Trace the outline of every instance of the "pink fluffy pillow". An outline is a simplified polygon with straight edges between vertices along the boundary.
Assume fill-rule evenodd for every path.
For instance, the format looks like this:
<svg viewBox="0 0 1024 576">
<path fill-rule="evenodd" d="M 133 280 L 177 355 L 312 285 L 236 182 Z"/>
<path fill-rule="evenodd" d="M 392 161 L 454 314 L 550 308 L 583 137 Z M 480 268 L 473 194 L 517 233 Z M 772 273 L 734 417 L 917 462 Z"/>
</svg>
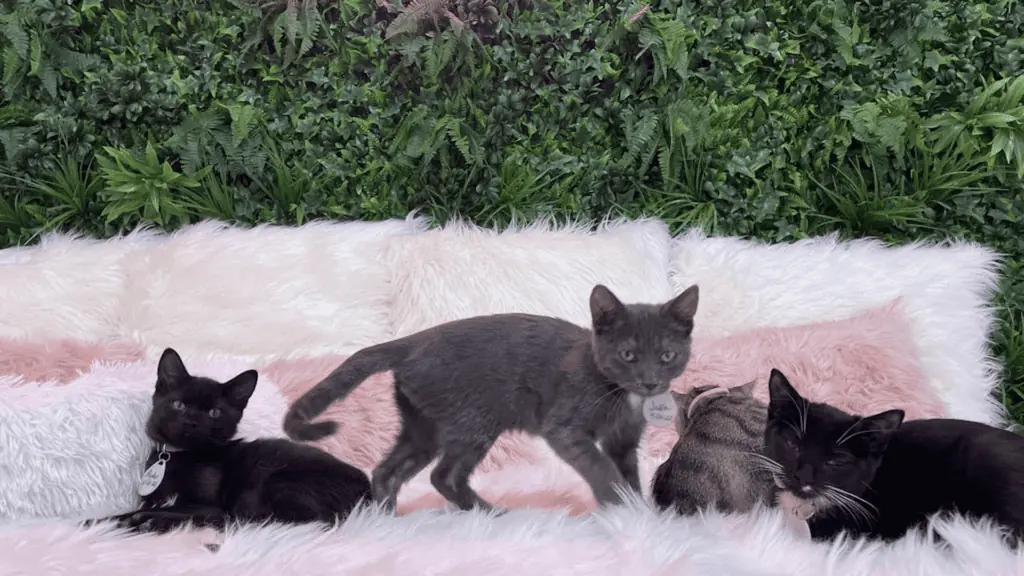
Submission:
<svg viewBox="0 0 1024 576">
<path fill-rule="evenodd" d="M 893 408 L 904 409 L 908 419 L 946 416 L 946 410 L 937 394 L 928 384 L 920 365 L 909 321 L 898 298 L 889 304 L 869 310 L 849 319 L 781 328 L 761 328 L 718 339 L 695 340 L 691 359 L 684 374 L 672 384 L 675 391 L 683 391 L 699 386 L 711 385 L 734 387 L 756 379 L 755 397 L 768 402 L 767 382 L 772 367 L 781 370 L 801 394 L 811 401 L 825 402 L 854 414 L 870 414 Z M 677 438 L 674 427 L 648 427 L 645 445 L 647 455 L 657 458 L 666 457 Z"/>
<path fill-rule="evenodd" d="M 21 376 L 27 382 L 55 381 L 61 384 L 66 384 L 88 370 L 95 361 L 122 363 L 133 362 L 145 359 L 145 350 L 141 345 L 128 341 L 116 341 L 100 344 L 67 339 L 25 341 L 4 338 L 0 340 L 0 376 Z"/>
</svg>

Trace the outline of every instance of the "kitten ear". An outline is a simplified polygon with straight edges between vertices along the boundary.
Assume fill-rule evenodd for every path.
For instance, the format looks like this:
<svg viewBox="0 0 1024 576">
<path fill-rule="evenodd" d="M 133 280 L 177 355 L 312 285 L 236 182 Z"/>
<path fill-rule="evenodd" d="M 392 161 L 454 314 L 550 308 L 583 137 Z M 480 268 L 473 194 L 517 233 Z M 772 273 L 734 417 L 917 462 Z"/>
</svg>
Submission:
<svg viewBox="0 0 1024 576">
<path fill-rule="evenodd" d="M 756 380 L 753 380 L 747 383 L 733 388 L 732 390 L 734 390 L 740 394 L 747 397 L 752 397 L 754 388 L 756 384 Z"/>
<path fill-rule="evenodd" d="M 698 285 L 694 284 L 673 299 L 666 303 L 662 307 L 662 314 L 672 319 L 681 324 L 692 327 L 694 317 L 697 310 L 699 298 L 699 290 Z"/>
<path fill-rule="evenodd" d="M 873 446 L 884 448 L 888 441 L 890 434 L 900 428 L 905 417 L 905 412 L 900 409 L 895 409 L 862 418 L 843 436 L 850 437 L 855 433 L 862 434 L 862 438 Z"/>
<path fill-rule="evenodd" d="M 228 401 L 234 406 L 240 409 L 244 409 L 255 389 L 258 379 L 258 372 L 255 370 L 247 370 L 224 384 Z"/>
<path fill-rule="evenodd" d="M 167 386 L 173 386 L 190 376 L 179 354 L 173 348 L 167 348 L 163 353 L 158 363 L 157 376 L 157 388 L 163 388 Z"/>
<path fill-rule="evenodd" d="M 677 407 L 675 421 L 677 433 L 684 428 L 686 421 L 686 416 L 689 403 L 692 401 L 692 393 L 681 393 L 670 390 L 670 393 Z"/>
<path fill-rule="evenodd" d="M 590 306 L 592 317 L 592 322 L 595 333 L 601 333 L 615 326 L 622 321 L 626 313 L 626 308 L 622 303 L 606 286 L 599 284 L 593 288 L 590 298 Z"/>
<path fill-rule="evenodd" d="M 770 375 L 769 382 L 769 414 L 777 416 L 790 408 L 794 408 L 801 409 L 800 405 L 805 402 L 802 397 L 791 384 L 785 375 L 778 370 L 773 368 Z"/>
</svg>

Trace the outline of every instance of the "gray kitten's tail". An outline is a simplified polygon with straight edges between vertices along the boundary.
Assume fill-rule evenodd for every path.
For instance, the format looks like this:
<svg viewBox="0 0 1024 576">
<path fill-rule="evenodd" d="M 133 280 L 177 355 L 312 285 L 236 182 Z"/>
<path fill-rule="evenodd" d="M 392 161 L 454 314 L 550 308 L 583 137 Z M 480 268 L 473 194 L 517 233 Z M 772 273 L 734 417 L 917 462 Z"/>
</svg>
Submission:
<svg viewBox="0 0 1024 576">
<path fill-rule="evenodd" d="M 338 426 L 334 421 L 311 422 L 311 420 L 325 411 L 334 401 L 343 399 L 365 380 L 374 374 L 390 369 L 405 358 L 406 352 L 400 341 L 392 341 L 360 350 L 354 354 L 324 379 L 304 394 L 290 406 L 283 423 L 283 428 L 288 437 L 296 441 L 315 441 L 335 433 Z"/>
</svg>

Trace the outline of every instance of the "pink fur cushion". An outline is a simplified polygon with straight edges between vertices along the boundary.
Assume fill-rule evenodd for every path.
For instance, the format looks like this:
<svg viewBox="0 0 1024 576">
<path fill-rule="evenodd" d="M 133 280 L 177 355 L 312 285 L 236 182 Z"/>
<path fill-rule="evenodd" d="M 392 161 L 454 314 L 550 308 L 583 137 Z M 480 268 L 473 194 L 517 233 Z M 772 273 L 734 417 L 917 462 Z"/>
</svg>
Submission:
<svg viewBox="0 0 1024 576">
<path fill-rule="evenodd" d="M 947 412 L 938 395 L 929 385 L 920 365 L 909 322 L 901 301 L 897 299 L 886 305 L 875 308 L 848 319 L 781 328 L 760 328 L 718 339 L 695 340 L 691 359 L 684 374 L 672 384 L 674 390 L 683 391 L 699 386 L 714 385 L 730 388 L 756 379 L 755 397 L 768 402 L 768 377 L 773 366 L 783 372 L 798 391 L 810 400 L 829 403 L 854 414 L 870 414 L 893 408 L 905 409 L 907 420 L 946 416 Z M 678 438 L 673 427 L 648 427 L 644 453 L 655 458 L 665 458 Z"/>
<path fill-rule="evenodd" d="M 65 384 L 89 370 L 92 364 L 99 361 L 117 363 L 135 362 L 145 358 L 145 350 L 141 345 L 128 341 L 114 341 L 103 344 L 66 339 L 26 341 L 5 338 L 0 340 L 0 376 L 20 376 L 27 382 L 39 382 L 54 381 L 60 384 Z"/>
</svg>

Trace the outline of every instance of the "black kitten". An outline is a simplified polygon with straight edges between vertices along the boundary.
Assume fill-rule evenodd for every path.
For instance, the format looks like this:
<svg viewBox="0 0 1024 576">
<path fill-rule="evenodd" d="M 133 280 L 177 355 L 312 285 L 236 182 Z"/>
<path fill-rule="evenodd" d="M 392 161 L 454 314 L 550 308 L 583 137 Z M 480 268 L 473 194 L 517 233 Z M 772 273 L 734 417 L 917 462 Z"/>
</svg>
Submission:
<svg viewBox="0 0 1024 576">
<path fill-rule="evenodd" d="M 251 522 L 274 521 L 290 523 L 331 522 L 345 518 L 361 500 L 370 498 L 369 480 L 363 472 L 314 447 L 282 439 L 234 440 L 238 424 L 257 383 L 257 371 L 249 370 L 224 383 L 189 374 L 178 354 L 168 347 L 160 359 L 151 415 L 147 423 L 147 434 L 157 445 L 149 457 L 140 490 L 143 500 L 140 511 L 111 518 L 125 527 L 161 532 L 186 524 L 222 528 L 228 521 Z"/>
<path fill-rule="evenodd" d="M 926 522 L 933 514 L 957 512 L 968 517 L 989 518 L 1006 527 L 1017 538 L 1024 536 L 1024 436 L 975 422 L 952 419 L 904 420 L 903 410 L 891 410 L 867 417 L 852 415 L 826 404 L 809 402 L 800 396 L 781 372 L 773 369 L 770 379 L 770 399 L 765 437 L 766 455 L 780 466 L 774 470 L 779 487 L 811 506 L 814 511 L 808 522 L 813 538 L 826 540 L 843 533 L 892 541 Z"/>
<path fill-rule="evenodd" d="M 335 432 L 334 422 L 309 422 L 335 401 L 344 398 L 374 372 L 393 370 L 395 398 L 403 426 L 390 453 L 373 472 L 373 497 L 393 508 L 400 488 L 440 454 L 440 461 L 430 476 L 433 485 L 447 500 L 464 509 L 492 507 L 469 486 L 469 477 L 503 431 L 520 430 L 543 437 L 559 457 L 569 464 L 587 481 L 600 505 L 620 503 L 622 489 L 640 490 L 636 451 L 647 419 L 658 424 L 675 407 L 668 393 L 670 381 L 683 372 L 689 358 L 691 334 L 698 301 L 696 285 L 663 304 L 623 304 L 605 286 L 597 285 L 590 295 L 593 331 L 556 318 L 524 314 L 498 314 L 448 322 L 399 339 L 360 350 L 292 405 L 283 426 L 292 439 L 311 440 Z"/>
</svg>

